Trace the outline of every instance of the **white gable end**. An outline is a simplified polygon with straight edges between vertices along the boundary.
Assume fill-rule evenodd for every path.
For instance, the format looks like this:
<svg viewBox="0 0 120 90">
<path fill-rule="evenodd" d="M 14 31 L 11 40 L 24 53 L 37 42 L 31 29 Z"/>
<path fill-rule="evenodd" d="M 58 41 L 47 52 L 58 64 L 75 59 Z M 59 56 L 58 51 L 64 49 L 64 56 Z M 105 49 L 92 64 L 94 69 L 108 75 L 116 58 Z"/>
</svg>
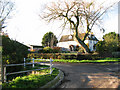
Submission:
<svg viewBox="0 0 120 90">
<path fill-rule="evenodd" d="M 77 45 L 79 44 L 75 41 L 68 41 L 66 42 L 60 42 L 56 45 L 59 47 L 69 48 L 70 45 Z"/>
</svg>

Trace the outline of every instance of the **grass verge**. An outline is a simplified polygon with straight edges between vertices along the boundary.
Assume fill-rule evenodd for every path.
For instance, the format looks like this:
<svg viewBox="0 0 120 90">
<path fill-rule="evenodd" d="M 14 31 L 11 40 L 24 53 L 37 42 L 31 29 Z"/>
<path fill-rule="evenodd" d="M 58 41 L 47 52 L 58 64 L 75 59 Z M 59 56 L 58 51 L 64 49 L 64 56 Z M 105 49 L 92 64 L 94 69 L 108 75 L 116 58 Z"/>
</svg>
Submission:
<svg viewBox="0 0 120 90">
<path fill-rule="evenodd" d="M 2 84 L 2 88 L 40 88 L 40 87 L 45 85 L 46 84 L 50 81 L 54 79 L 59 73 L 58 69 L 54 68 L 53 67 L 53 71 L 51 75 L 50 74 L 46 75 L 35 74 L 31 74 L 27 76 L 19 77 L 17 77 L 11 81 L 14 81 L 9 83 L 4 83 Z"/>
<path fill-rule="evenodd" d="M 36 69 L 48 68 L 50 66 L 45 65 L 35 64 L 34 69 L 32 65 L 26 65 L 26 67 L 22 70 L 19 71 L 33 70 Z M 11 80 L 16 78 L 16 77 L 20 76 L 20 77 L 28 75 L 27 71 L 26 73 L 22 73 L 10 75 L 7 76 L 7 81 L 11 81 Z M 50 71 L 49 69 L 44 69 L 46 70 L 40 70 L 39 72 L 48 74 Z M 8 71 L 10 70 L 7 70 L 7 73 L 10 73 L 12 73 Z M 18 68 L 20 66 L 15 67 Z M 9 68 L 9 67 L 8 66 L 8 68 Z M 17 72 L 18 72 L 18 71 L 17 70 Z"/>
<path fill-rule="evenodd" d="M 96 60 L 80 60 L 72 59 L 74 60 L 69 60 L 65 59 L 67 60 L 63 59 L 54 59 L 53 63 L 54 62 L 58 62 L 71 63 L 99 63 L 112 62 L 120 62 L 120 58 L 102 58 L 104 59 Z"/>
</svg>

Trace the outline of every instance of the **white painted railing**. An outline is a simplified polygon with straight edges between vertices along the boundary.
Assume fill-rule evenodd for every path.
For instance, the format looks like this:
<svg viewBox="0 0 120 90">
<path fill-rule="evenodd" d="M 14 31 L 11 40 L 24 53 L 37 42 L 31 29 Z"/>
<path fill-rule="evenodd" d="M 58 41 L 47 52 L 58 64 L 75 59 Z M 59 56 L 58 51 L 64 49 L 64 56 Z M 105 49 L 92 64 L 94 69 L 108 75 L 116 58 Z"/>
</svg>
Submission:
<svg viewBox="0 0 120 90">
<path fill-rule="evenodd" d="M 31 59 L 25 59 L 24 57 L 24 63 L 20 64 L 12 64 L 4 65 L 3 68 L 3 74 L 2 72 L 3 76 L 2 82 L 6 82 L 7 80 L 7 76 L 10 75 L 15 74 L 28 72 L 41 70 L 48 69 L 50 69 L 50 73 L 51 75 L 53 70 L 52 69 L 53 64 L 52 63 L 53 60 L 51 59 L 33 59 L 35 58 Z M 35 64 L 45 65 L 49 65 L 51 67 L 37 69 L 31 70 L 21 71 L 9 73 L 6 72 L 6 67 L 17 66 L 23 65 L 25 69 L 26 65 L 30 65 L 31 63 L 33 68 L 35 67 Z M 30 63 L 26 63 L 27 60 L 31 60 L 34 62 Z M 35 62 L 35 60 L 38 61 L 40 60 L 45 61 L 45 62 Z M 47 61 L 48 62 L 46 62 L 46 61 Z"/>
</svg>

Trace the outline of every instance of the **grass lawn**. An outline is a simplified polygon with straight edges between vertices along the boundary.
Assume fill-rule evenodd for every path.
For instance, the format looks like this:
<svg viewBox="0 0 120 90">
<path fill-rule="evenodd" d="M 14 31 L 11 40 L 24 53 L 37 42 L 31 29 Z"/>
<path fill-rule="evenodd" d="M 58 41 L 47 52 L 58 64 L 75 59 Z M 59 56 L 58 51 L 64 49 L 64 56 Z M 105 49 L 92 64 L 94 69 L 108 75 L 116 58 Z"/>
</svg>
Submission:
<svg viewBox="0 0 120 90">
<path fill-rule="evenodd" d="M 112 62 L 120 62 L 120 58 L 102 58 L 104 59 L 96 60 L 75 60 L 77 59 L 72 60 L 58 59 L 54 59 L 53 63 L 54 62 L 61 62 L 68 63 L 66 62 L 71 63 L 99 63 Z"/>
</svg>

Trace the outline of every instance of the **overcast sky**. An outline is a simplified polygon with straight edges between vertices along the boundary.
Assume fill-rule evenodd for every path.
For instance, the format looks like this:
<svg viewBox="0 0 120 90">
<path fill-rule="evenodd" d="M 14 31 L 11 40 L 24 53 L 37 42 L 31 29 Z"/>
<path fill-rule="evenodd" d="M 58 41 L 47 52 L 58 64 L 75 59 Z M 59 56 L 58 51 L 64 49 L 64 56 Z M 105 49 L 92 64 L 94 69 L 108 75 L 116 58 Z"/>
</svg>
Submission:
<svg viewBox="0 0 120 90">
<path fill-rule="evenodd" d="M 53 23 L 53 22 L 49 24 L 43 20 L 40 19 L 39 14 L 41 14 L 45 8 L 45 5 L 51 1 L 54 1 L 52 0 L 13 0 L 15 3 L 15 9 L 11 15 L 12 15 L 12 18 L 7 20 L 7 27 L 3 30 L 6 31 L 6 29 L 8 33 L 10 38 L 15 39 L 20 42 L 22 43 L 34 45 L 41 45 L 42 38 L 44 34 L 50 31 L 51 31 L 56 35 L 59 40 L 60 36 L 59 36 L 62 30 L 60 27 L 61 22 L 57 22 L 57 21 Z M 118 9 L 119 8 L 115 7 L 104 17 L 104 21 L 103 26 L 104 27 L 106 31 L 105 33 L 107 33 L 113 31 L 117 32 L 118 30 Z M 102 33 L 98 31 L 99 32 L 95 32 L 96 37 L 100 38 L 101 36 L 102 38 Z M 67 30 L 66 31 L 61 34 L 67 34 L 71 32 Z M 113 0 L 105 0 L 108 1 L 115 1 Z"/>
</svg>

